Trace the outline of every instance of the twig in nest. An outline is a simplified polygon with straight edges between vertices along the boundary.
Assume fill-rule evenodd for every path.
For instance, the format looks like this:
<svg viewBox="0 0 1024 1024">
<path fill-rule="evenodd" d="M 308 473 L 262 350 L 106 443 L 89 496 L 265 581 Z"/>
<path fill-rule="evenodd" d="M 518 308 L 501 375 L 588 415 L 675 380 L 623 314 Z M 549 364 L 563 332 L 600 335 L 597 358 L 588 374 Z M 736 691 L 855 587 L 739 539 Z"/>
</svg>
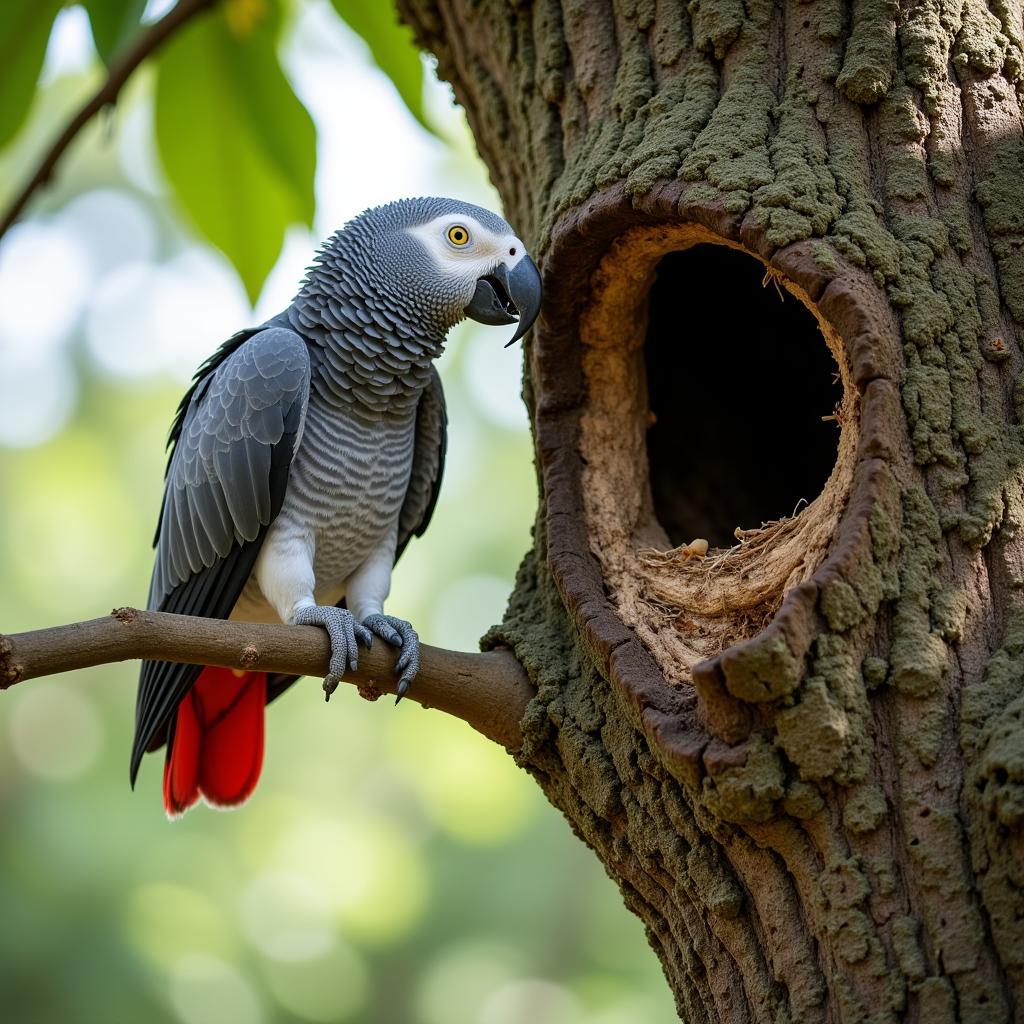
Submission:
<svg viewBox="0 0 1024 1024">
<path fill-rule="evenodd" d="M 764 275 L 761 283 L 763 287 L 767 287 L 769 280 L 774 286 L 780 301 L 785 301 L 785 296 L 780 281 L 782 274 L 774 268 L 770 266 L 766 266 Z"/>
</svg>

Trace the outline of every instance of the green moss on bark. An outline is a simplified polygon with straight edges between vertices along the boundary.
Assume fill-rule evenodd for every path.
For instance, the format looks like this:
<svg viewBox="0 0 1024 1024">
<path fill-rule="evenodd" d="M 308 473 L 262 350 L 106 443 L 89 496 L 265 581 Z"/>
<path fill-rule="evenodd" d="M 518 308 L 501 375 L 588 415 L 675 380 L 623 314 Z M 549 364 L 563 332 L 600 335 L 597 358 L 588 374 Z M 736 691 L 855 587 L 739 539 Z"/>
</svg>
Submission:
<svg viewBox="0 0 1024 1024">
<path fill-rule="evenodd" d="M 799 704 L 779 713 L 775 721 L 779 743 L 789 759 L 797 766 L 803 778 L 812 780 L 828 778 L 835 774 L 844 760 L 851 727 L 848 717 L 829 692 L 824 679 L 820 677 L 811 677 L 803 684 Z"/>
<path fill-rule="evenodd" d="M 961 710 L 963 755 L 968 766 L 964 794 L 971 811 L 968 824 L 972 865 L 985 900 L 991 933 L 1005 963 L 1013 965 L 1015 979 L 1024 975 L 1024 891 L 1020 884 L 1020 851 L 1024 830 L 1024 679 L 1024 611 L 1017 606 L 1010 616 L 1003 645 L 993 654 L 986 667 L 983 679 L 965 691 Z"/>
<path fill-rule="evenodd" d="M 691 17 L 693 44 L 698 50 L 711 53 L 720 60 L 738 37 L 745 20 L 745 12 L 742 0 L 690 0 L 687 9 Z"/>
<path fill-rule="evenodd" d="M 939 635 L 932 632 L 930 612 L 935 573 L 943 563 L 940 547 L 943 535 L 933 505 L 922 490 L 910 487 L 903 495 L 903 532 L 904 542 L 901 554 L 900 582 L 901 592 L 893 623 L 894 638 L 890 652 L 890 682 L 902 692 L 916 696 L 926 696 L 937 688 L 948 665 L 947 648 Z"/>
<path fill-rule="evenodd" d="M 852 791 L 843 808 L 843 821 L 847 828 L 856 833 L 872 832 L 880 826 L 885 819 L 888 808 L 884 793 L 875 785 L 862 785 Z"/>
<path fill-rule="evenodd" d="M 795 655 L 782 632 L 778 630 L 768 639 L 729 651 L 727 657 L 722 660 L 727 688 L 732 695 L 744 701 L 755 702 L 769 701 L 788 695 L 798 686 L 802 672 L 802 660 Z"/>
<path fill-rule="evenodd" d="M 853 10 L 853 30 L 846 48 L 842 69 L 836 83 L 847 97 L 857 103 L 872 104 L 881 99 L 891 87 L 896 73 L 896 3 L 877 0 L 855 0 Z"/>
<path fill-rule="evenodd" d="M 764 822 L 774 817 L 777 802 L 783 797 L 785 790 L 785 776 L 781 761 L 769 738 L 759 733 L 744 744 L 745 763 L 734 767 L 729 767 L 703 780 L 703 802 L 716 818 L 738 824 Z"/>
</svg>

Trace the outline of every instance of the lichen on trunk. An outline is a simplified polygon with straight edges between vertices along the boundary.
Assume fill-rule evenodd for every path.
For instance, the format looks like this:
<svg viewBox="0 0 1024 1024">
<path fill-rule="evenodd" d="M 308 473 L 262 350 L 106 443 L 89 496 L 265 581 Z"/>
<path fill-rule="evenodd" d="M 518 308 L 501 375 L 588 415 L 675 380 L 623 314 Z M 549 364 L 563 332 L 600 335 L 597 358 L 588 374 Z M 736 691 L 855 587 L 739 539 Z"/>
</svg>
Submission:
<svg viewBox="0 0 1024 1024">
<path fill-rule="evenodd" d="M 526 391 L 533 418 L 542 495 L 534 548 L 526 557 L 505 621 L 487 640 L 511 646 L 538 686 L 518 758 L 595 851 L 642 919 L 687 1021 L 1014 1021 L 1024 1016 L 1024 729 L 1024 537 L 1024 351 L 1024 8 L 1019 0 L 855 0 L 534 1 L 400 0 L 399 6 L 461 100 L 510 217 L 541 255 L 547 302 L 527 352 Z M 659 519 L 647 439 L 652 420 L 648 318 L 672 308 L 648 302 L 659 259 L 699 244 L 730 247 L 763 264 L 768 281 L 812 311 L 842 384 L 835 467 L 799 514 L 742 526 L 741 543 L 700 556 L 673 545 Z M 722 314 L 679 280 L 677 343 L 694 343 L 690 327 Z M 729 380 L 679 381 L 678 402 L 696 387 L 730 401 Z M 683 460 L 694 438 L 678 437 L 673 451 Z M 771 442 L 771 421 L 749 425 Z M 805 395 L 817 394 L 808 364 Z"/>
</svg>

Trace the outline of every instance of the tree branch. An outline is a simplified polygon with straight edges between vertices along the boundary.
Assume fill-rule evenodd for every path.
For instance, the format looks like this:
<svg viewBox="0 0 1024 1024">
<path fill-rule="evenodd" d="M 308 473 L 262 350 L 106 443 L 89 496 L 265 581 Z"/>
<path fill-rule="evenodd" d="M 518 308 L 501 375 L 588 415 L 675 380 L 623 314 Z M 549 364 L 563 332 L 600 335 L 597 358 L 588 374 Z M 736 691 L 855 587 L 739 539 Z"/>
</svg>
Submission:
<svg viewBox="0 0 1024 1024">
<path fill-rule="evenodd" d="M 152 54 L 178 30 L 196 15 L 215 4 L 218 0 L 180 0 L 165 16 L 142 31 L 127 50 L 118 56 L 109 69 L 107 77 L 102 85 L 75 114 L 44 156 L 28 182 L 12 203 L 0 224 L 0 239 L 4 236 L 20 215 L 36 191 L 48 182 L 65 150 L 90 120 L 104 107 L 115 103 L 122 88 L 141 63 Z"/>
<path fill-rule="evenodd" d="M 327 672 L 330 650 L 326 632 L 316 627 L 256 624 L 120 608 L 103 618 L 0 637 L 0 690 L 32 678 L 98 665 L 141 658 L 321 677 Z M 522 745 L 521 721 L 534 690 L 521 666 L 510 651 L 498 650 L 480 654 L 456 652 L 422 645 L 421 666 L 407 697 L 426 707 L 435 707 L 463 720 L 491 740 L 515 751 Z M 369 650 L 359 649 L 359 670 L 345 677 L 369 700 L 394 691 L 396 651 L 380 640 Z"/>
</svg>

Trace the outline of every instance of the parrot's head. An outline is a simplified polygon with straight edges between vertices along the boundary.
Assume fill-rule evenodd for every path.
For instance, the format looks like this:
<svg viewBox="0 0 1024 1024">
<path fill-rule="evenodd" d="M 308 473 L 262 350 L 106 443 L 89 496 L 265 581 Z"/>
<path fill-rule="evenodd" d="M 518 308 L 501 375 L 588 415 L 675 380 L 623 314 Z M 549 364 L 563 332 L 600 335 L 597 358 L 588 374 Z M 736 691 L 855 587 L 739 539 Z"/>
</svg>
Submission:
<svg viewBox="0 0 1024 1024">
<path fill-rule="evenodd" d="M 538 316 L 542 297 L 541 278 L 521 239 L 504 219 L 490 211 L 468 203 L 446 198 L 420 198 L 397 201 L 365 212 L 348 226 L 346 233 L 359 224 L 358 234 L 369 243 L 376 277 L 384 285 L 384 293 L 430 328 L 443 333 L 465 317 L 490 325 L 518 324 L 510 344 L 524 336 Z"/>
</svg>

